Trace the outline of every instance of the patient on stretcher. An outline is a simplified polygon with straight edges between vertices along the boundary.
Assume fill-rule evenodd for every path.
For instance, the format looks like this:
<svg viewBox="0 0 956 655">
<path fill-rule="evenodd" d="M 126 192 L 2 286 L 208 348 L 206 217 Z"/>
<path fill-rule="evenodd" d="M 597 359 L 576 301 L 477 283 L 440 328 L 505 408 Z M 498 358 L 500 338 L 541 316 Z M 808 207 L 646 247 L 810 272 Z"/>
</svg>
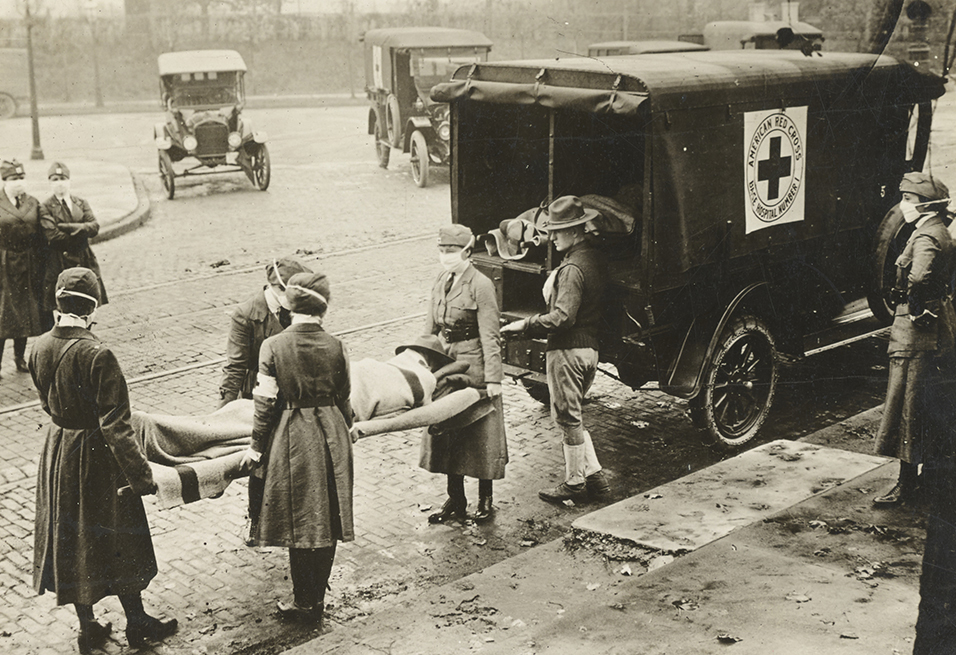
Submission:
<svg viewBox="0 0 956 655">
<path fill-rule="evenodd" d="M 444 421 L 469 422 L 483 416 L 489 409 L 478 402 L 484 395 L 476 388 L 467 388 L 467 363 L 457 362 L 445 354 L 438 336 L 426 335 L 396 349 L 396 355 L 385 362 L 366 359 L 351 362 L 351 401 L 354 415 L 353 438 L 438 424 Z M 253 422 L 254 400 L 238 399 L 225 405 L 214 413 L 202 416 L 165 416 L 133 411 L 131 422 L 145 449 L 159 487 L 158 498 L 161 506 L 170 507 L 220 494 L 232 480 L 248 473 L 239 469 L 242 454 L 250 446 Z"/>
</svg>

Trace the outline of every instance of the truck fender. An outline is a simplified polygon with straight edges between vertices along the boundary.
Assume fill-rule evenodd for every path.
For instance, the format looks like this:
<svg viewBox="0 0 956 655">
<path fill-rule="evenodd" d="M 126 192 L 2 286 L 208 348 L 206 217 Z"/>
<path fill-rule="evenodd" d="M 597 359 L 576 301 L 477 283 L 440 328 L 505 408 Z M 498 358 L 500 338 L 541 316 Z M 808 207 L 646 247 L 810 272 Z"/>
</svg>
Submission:
<svg viewBox="0 0 956 655">
<path fill-rule="evenodd" d="M 374 135 L 374 128 L 376 121 L 377 114 L 380 112 L 375 108 L 370 108 L 368 115 L 368 135 Z M 384 126 L 384 117 L 381 122 Z"/>
<path fill-rule="evenodd" d="M 727 325 L 746 301 L 755 299 L 759 294 L 766 294 L 768 287 L 767 282 L 755 282 L 742 289 L 721 312 L 716 311 L 695 317 L 686 332 L 674 360 L 667 368 L 669 372 L 666 382 L 662 380 L 660 388 L 667 393 L 683 398 L 693 398 L 699 393 L 705 365 L 713 355 L 721 334 Z"/>
</svg>

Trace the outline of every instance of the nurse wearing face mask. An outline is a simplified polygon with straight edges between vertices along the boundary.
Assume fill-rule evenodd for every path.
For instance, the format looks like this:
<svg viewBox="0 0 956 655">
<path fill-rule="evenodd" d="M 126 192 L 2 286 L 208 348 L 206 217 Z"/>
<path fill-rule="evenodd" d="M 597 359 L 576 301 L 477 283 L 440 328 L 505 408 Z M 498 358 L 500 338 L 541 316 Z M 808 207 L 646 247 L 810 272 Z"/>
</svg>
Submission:
<svg viewBox="0 0 956 655">
<path fill-rule="evenodd" d="M 39 310 L 39 290 L 42 279 L 41 246 L 42 242 L 38 230 L 38 201 L 26 193 L 24 184 L 25 172 L 22 164 L 13 160 L 0 162 L 0 176 L 4 185 L 0 195 L 0 359 L 2 359 L 6 339 L 13 339 L 16 370 L 23 372 L 28 371 L 25 355 L 27 339 L 42 333 Z"/>
<path fill-rule="evenodd" d="M 494 479 L 503 479 L 508 458 L 501 392 L 503 373 L 499 336 L 500 314 L 493 283 L 473 266 L 469 258 L 476 241 L 469 227 L 453 224 L 439 229 L 438 258 L 443 270 L 434 282 L 424 333 L 438 335 L 449 356 L 469 364 L 468 375 L 471 386 L 487 391 L 495 411 L 458 430 L 439 433 L 425 432 L 422 443 L 420 465 L 426 470 L 447 475 L 447 499 L 439 511 L 429 516 L 429 523 L 467 520 L 464 476 L 479 479 L 479 503 L 473 518 L 480 523 L 493 517 L 492 492 Z"/>
<path fill-rule="evenodd" d="M 45 267 L 40 305 L 42 327 L 44 332 L 53 327 L 53 312 L 56 308 L 55 287 L 60 272 L 70 267 L 83 267 L 93 271 L 99 281 L 101 306 L 107 304 L 108 300 L 97 259 L 89 245 L 89 239 L 97 235 L 99 231 L 99 225 L 87 201 L 71 194 L 70 169 L 63 162 L 54 162 L 47 173 L 54 194 L 39 207 L 39 225 L 47 244 Z"/>
<path fill-rule="evenodd" d="M 223 369 L 219 390 L 220 398 L 219 407 L 239 398 L 251 399 L 259 364 L 259 354 L 262 343 L 268 338 L 281 332 L 292 323 L 286 291 L 288 280 L 295 274 L 312 272 L 295 258 L 284 257 L 271 261 L 265 268 L 267 284 L 238 305 L 233 313 L 226 349 L 226 362 Z M 257 468 L 250 476 L 248 490 L 248 516 L 243 536 L 248 546 L 253 544 L 252 539 L 257 525 L 263 492 L 263 482 L 264 468 Z"/>
<path fill-rule="evenodd" d="M 886 402 L 877 437 L 877 454 L 900 459 L 899 479 L 892 489 L 873 500 L 877 505 L 888 506 L 915 500 L 921 478 L 918 467 L 932 459 L 931 438 L 949 429 L 949 419 L 941 419 L 946 409 L 952 407 L 953 398 L 937 398 L 941 380 L 952 362 L 956 337 L 956 317 L 952 302 L 952 285 L 956 261 L 956 248 L 942 218 L 950 199 L 947 187 L 927 174 L 914 171 L 905 175 L 900 186 L 902 197 L 900 209 L 906 222 L 914 224 L 915 228 L 896 262 L 897 278 L 892 300 L 896 305 L 888 350 L 890 361 Z"/>
</svg>

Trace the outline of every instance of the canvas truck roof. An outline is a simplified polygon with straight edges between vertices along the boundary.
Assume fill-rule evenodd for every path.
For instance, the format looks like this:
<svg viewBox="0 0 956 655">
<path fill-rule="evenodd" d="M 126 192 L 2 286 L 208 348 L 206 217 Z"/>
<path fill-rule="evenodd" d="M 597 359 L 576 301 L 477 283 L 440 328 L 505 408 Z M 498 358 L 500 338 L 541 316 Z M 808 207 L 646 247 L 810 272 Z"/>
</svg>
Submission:
<svg viewBox="0 0 956 655">
<path fill-rule="evenodd" d="M 477 31 L 435 27 L 405 27 L 403 28 L 385 28 L 369 30 L 365 34 L 363 39 L 367 44 L 396 49 L 409 48 L 483 47 L 489 48 L 493 45 L 491 40 L 483 34 Z"/>
<path fill-rule="evenodd" d="M 852 53 L 827 53 L 823 56 L 808 57 L 797 51 L 740 50 L 653 54 L 596 58 L 578 57 L 563 59 L 484 63 L 458 68 L 451 81 L 436 85 L 432 90 L 432 98 L 439 102 L 451 102 L 464 98 L 480 102 L 515 104 L 537 104 L 548 107 L 574 109 L 596 113 L 631 114 L 650 98 L 652 111 L 666 111 L 754 101 L 775 97 L 786 103 L 787 98 L 836 97 L 844 95 L 848 88 L 873 89 L 872 97 L 883 97 L 888 104 L 910 104 L 937 98 L 945 92 L 943 79 L 886 56 Z"/>
<path fill-rule="evenodd" d="M 214 72 L 246 71 L 247 68 L 240 54 L 232 50 L 194 50 L 163 53 L 158 58 L 159 76 L 182 74 L 182 73 Z"/>
</svg>

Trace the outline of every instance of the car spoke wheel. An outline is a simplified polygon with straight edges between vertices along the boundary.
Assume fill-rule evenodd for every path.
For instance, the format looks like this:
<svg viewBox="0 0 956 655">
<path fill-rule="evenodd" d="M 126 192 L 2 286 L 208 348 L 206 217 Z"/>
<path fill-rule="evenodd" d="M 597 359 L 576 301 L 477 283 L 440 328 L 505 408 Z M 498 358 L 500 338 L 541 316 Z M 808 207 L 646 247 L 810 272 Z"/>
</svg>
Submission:
<svg viewBox="0 0 956 655">
<path fill-rule="evenodd" d="M 390 153 L 390 147 L 386 141 L 386 137 L 385 130 L 380 119 L 376 116 L 374 128 L 375 147 L 379 165 L 382 169 L 387 169 L 389 163 Z"/>
<path fill-rule="evenodd" d="M 545 383 L 534 380 L 525 379 L 521 379 L 522 384 L 530 397 L 546 406 L 550 407 L 550 393 L 548 385 Z"/>
<path fill-rule="evenodd" d="M 888 212 L 879 225 L 874 241 L 870 269 L 870 289 L 867 295 L 868 304 L 875 317 L 885 325 L 892 324 L 895 307 L 890 304 L 890 291 L 896 284 L 897 267 L 896 262 L 915 226 L 905 222 L 897 204 Z"/>
<path fill-rule="evenodd" d="M 427 143 L 424 136 L 420 131 L 416 130 L 412 135 L 411 142 L 411 170 L 413 179 L 418 187 L 426 187 L 428 183 L 429 175 L 430 162 Z"/>
<path fill-rule="evenodd" d="M 268 189 L 271 179 L 271 164 L 267 146 L 263 143 L 259 147 L 252 160 L 252 170 L 256 186 L 259 190 L 264 191 Z"/>
<path fill-rule="evenodd" d="M 171 159 L 166 151 L 159 151 L 159 173 L 168 199 L 173 199 L 175 194 L 175 174 L 173 170 Z"/>
<path fill-rule="evenodd" d="M 17 104 L 14 98 L 8 94 L 4 93 L 0 93 L 0 119 L 8 119 L 15 116 L 17 109 Z"/>
<path fill-rule="evenodd" d="M 774 340 L 767 326 L 757 316 L 745 315 L 734 320 L 725 330 L 705 370 L 702 389 L 690 404 L 692 418 L 707 440 L 726 450 L 736 449 L 755 437 L 768 415 L 774 396 L 778 373 L 778 365 Z"/>
</svg>

